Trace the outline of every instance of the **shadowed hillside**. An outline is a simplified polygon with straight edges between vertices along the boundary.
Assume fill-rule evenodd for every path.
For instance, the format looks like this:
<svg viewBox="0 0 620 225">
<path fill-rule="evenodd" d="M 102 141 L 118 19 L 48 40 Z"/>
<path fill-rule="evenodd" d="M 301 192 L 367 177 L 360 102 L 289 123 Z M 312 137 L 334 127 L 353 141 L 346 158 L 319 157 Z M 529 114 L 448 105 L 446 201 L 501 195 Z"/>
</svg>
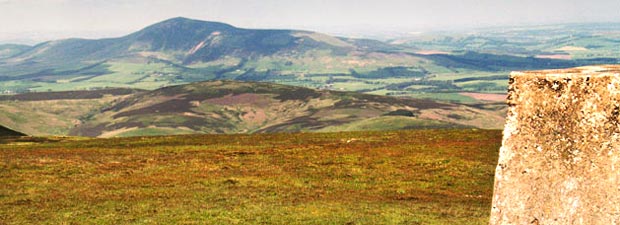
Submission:
<svg viewBox="0 0 620 225">
<path fill-rule="evenodd" d="M 463 105 L 446 103 L 420 99 L 406 99 L 349 92 L 323 91 L 299 87 L 265 83 L 226 81 L 211 81 L 163 88 L 154 91 L 135 94 L 111 105 L 94 114 L 89 120 L 71 130 L 70 135 L 111 137 L 121 136 L 181 134 L 190 133 L 255 133 L 321 131 L 369 130 L 476 127 L 487 128 L 500 128 L 504 118 L 497 111 Z"/>
<path fill-rule="evenodd" d="M 8 137 L 21 136 L 25 136 L 25 134 L 12 130 L 3 126 L 0 126 L 0 137 Z"/>
<path fill-rule="evenodd" d="M 33 136 L 62 136 L 67 135 L 70 129 L 80 125 L 82 120 L 86 120 L 98 112 L 101 108 L 121 99 L 142 91 L 131 89 L 108 89 L 104 90 L 84 91 L 48 92 L 29 93 L 14 95 L 0 95 L 0 123 L 12 128 Z"/>
<path fill-rule="evenodd" d="M 52 92 L 37 92 L 27 93 L 16 95 L 0 95 L 0 101 L 36 101 L 59 100 L 68 100 L 91 99 L 98 99 L 102 98 L 106 96 L 120 96 L 132 94 L 141 92 L 141 90 L 131 89 L 116 88 L 112 89 L 97 90 L 87 91 L 74 91 Z"/>
<path fill-rule="evenodd" d="M 503 127 L 505 107 L 503 103 L 481 102 L 474 104 L 461 104 L 422 99 L 404 98 L 348 92 L 312 89 L 271 83 L 231 81 L 209 81 L 166 87 L 150 91 L 127 89 L 110 89 L 86 91 L 47 92 L 0 96 L 0 123 L 34 136 L 59 136 L 70 135 L 99 137 L 186 134 L 304 132 L 318 132 L 446 128 L 458 128 L 469 127 L 497 129 Z"/>
<path fill-rule="evenodd" d="M 30 48 L 31 47 L 26 45 L 6 44 L 0 44 L 0 59 L 7 58 L 11 57 L 20 53 Z"/>
</svg>

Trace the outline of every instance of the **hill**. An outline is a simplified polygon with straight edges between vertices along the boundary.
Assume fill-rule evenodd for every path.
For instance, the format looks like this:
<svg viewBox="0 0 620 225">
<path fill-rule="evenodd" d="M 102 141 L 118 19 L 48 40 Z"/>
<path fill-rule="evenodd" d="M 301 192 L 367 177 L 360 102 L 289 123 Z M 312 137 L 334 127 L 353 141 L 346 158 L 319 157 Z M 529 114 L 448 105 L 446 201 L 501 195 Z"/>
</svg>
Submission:
<svg viewBox="0 0 620 225">
<path fill-rule="evenodd" d="M 39 136 L 60 135 L 98 136 L 102 137 L 210 133 L 261 133 L 284 132 L 311 132 L 375 130 L 416 129 L 473 127 L 482 128 L 502 128 L 505 105 L 489 103 L 462 104 L 410 98 L 400 98 L 359 93 L 312 89 L 293 86 L 258 82 L 222 81 L 208 81 L 167 87 L 149 91 L 142 91 L 126 89 L 111 89 L 88 91 L 30 93 L 0 97 L 0 122 L 30 134 Z"/>
<path fill-rule="evenodd" d="M 86 91 L 73 91 L 51 92 L 34 92 L 15 95 L 0 95 L 0 101 L 40 101 L 63 100 L 70 100 L 93 99 L 98 99 L 103 98 L 107 96 L 119 96 L 128 95 L 141 92 L 143 90 L 120 88 L 111 88 L 109 89 L 96 90 Z"/>
<path fill-rule="evenodd" d="M 168 87 L 134 95 L 103 109 L 88 121 L 71 130 L 70 135 L 110 137 L 115 136 L 154 135 L 197 133 L 260 133 L 283 132 L 404 129 L 473 127 L 500 128 L 504 118 L 495 111 L 475 108 L 469 106 L 418 99 L 405 99 L 349 92 L 323 91 L 279 84 L 229 81 L 211 81 Z"/>
<path fill-rule="evenodd" d="M 0 59 L 7 58 L 11 57 L 20 53 L 30 48 L 31 47 L 26 45 L 8 44 L 0 44 Z"/>
<path fill-rule="evenodd" d="M 140 90 L 124 89 L 107 89 L 105 90 L 79 91 L 53 92 L 27 93 L 15 95 L 0 95 L 0 123 L 25 133 L 36 136 L 50 136 L 48 135 L 61 136 L 68 135 L 69 130 L 80 124 L 82 120 L 91 116 L 102 108 L 118 100 L 133 94 L 141 92 Z"/>
<path fill-rule="evenodd" d="M 593 58 L 570 60 L 491 51 L 475 52 L 476 46 L 458 49 L 458 43 L 447 42 L 442 49 L 431 49 L 440 44 L 421 42 L 411 42 L 407 44 L 390 44 L 373 40 L 336 37 L 310 31 L 261 29 L 245 29 L 222 23 L 179 18 L 173 18 L 147 27 L 141 30 L 121 37 L 91 40 L 85 39 L 74 39 L 54 40 L 16 51 L 5 58 L 0 57 L 0 93 L 14 93 L 103 89 L 113 87 L 133 88 L 153 90 L 163 87 L 200 81 L 217 80 L 261 81 L 306 87 L 359 92 L 382 95 L 393 95 L 463 102 L 472 102 L 476 100 L 460 94 L 462 92 L 505 93 L 509 70 L 558 68 L 601 63 L 616 63 L 614 58 Z M 605 42 L 606 50 L 611 42 Z"/>
<path fill-rule="evenodd" d="M 173 18 L 147 27 L 141 30 L 123 37 L 93 40 L 81 39 L 69 39 L 45 42 L 35 46 L 4 61 L 12 70 L 3 65 L 4 79 L 33 79 L 52 80 L 64 77 L 72 77 L 77 74 L 84 75 L 100 75 L 105 72 L 105 66 L 101 64 L 108 61 L 145 62 L 150 58 L 154 58 L 182 65 L 212 61 L 226 57 L 233 58 L 251 58 L 279 53 L 300 54 L 310 50 L 328 50 L 336 54 L 343 54 L 355 50 L 357 46 L 338 38 L 312 32 L 289 30 L 257 30 L 237 28 L 224 23 L 201 21 L 182 18 Z"/>
<path fill-rule="evenodd" d="M 414 64 L 420 59 L 414 56 L 380 53 L 400 48 L 377 41 L 335 37 L 315 32 L 294 30 L 245 29 L 218 22 L 201 21 L 184 18 L 173 18 L 147 27 L 139 31 L 122 37 L 92 40 L 86 39 L 68 39 L 45 42 L 22 51 L 8 58 L 0 59 L 0 92 L 56 91 L 100 89 L 110 87 L 123 87 L 147 89 L 155 89 L 165 86 L 216 79 L 227 79 L 275 82 L 303 86 L 319 87 L 328 85 L 327 78 L 334 75 L 349 73 L 352 68 L 358 74 L 362 74 L 385 67 Z M 400 72 L 397 76 L 415 74 L 419 75 L 421 70 L 407 66 L 405 73 Z M 340 86 L 344 90 L 354 90 Z M 315 78 L 303 78 L 307 75 Z"/>
<path fill-rule="evenodd" d="M 614 48 L 620 40 L 620 23 L 575 23 L 571 24 L 528 26 L 498 27 L 446 32 L 433 32 L 422 35 L 415 35 L 394 40 L 390 43 L 412 46 L 423 49 L 419 52 L 442 52 L 465 51 L 475 51 L 479 53 L 519 56 L 528 56 L 538 58 L 561 59 L 568 61 L 614 59 L 616 63 L 620 55 Z"/>
<path fill-rule="evenodd" d="M 10 137 L 21 136 L 25 136 L 25 134 L 12 130 L 3 126 L 0 126 L 0 137 Z"/>
<path fill-rule="evenodd" d="M 412 131 L 228 135 L 198 135 L 77 140 L 53 139 L 45 143 L 30 143 L 26 145 L 0 144 L 0 161 L 3 177 L 0 187 L 0 217 L 4 223 L 12 224 L 109 223 L 117 224 L 140 223 L 189 224 L 199 223 L 212 224 L 488 224 L 492 196 L 494 172 L 501 143 L 501 131 L 460 129 Z"/>
</svg>

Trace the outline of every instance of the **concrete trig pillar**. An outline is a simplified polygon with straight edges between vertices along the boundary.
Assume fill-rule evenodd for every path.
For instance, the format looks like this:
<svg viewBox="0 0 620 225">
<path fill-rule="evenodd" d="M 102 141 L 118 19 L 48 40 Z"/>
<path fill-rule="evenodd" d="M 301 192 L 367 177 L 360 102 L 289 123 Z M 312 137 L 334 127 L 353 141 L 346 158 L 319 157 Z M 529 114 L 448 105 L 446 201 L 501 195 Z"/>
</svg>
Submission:
<svg viewBox="0 0 620 225">
<path fill-rule="evenodd" d="M 490 224 L 606 224 L 620 224 L 620 66 L 615 65 L 582 67 L 562 70 L 551 70 L 511 73 L 508 100 L 509 108 L 499 160 L 495 175 L 493 203 Z"/>
</svg>

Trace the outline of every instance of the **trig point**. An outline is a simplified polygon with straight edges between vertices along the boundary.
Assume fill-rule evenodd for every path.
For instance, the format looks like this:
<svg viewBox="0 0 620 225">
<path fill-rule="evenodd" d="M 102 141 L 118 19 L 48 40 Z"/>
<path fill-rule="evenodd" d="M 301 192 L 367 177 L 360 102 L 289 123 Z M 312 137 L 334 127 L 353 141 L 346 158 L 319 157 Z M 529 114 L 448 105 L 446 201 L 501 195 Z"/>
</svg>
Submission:
<svg viewBox="0 0 620 225">
<path fill-rule="evenodd" d="M 511 73 L 508 98 L 509 108 L 499 160 L 495 175 L 493 203 L 490 221 L 491 225 L 500 224 L 620 224 L 620 65 L 615 65 L 581 67 L 562 70 L 549 70 Z"/>
</svg>

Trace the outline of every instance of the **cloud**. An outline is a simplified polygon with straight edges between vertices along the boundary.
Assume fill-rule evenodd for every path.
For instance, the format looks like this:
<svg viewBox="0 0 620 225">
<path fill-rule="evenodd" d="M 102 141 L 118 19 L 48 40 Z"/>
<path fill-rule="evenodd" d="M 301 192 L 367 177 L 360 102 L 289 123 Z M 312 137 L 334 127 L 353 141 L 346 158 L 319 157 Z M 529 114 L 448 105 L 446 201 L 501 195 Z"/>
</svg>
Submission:
<svg viewBox="0 0 620 225">
<path fill-rule="evenodd" d="M 344 28 L 366 30 L 386 28 L 412 29 L 459 28 L 472 26 L 507 25 L 523 23 L 532 24 L 605 21 L 620 22 L 620 14 L 616 13 L 620 5 L 620 0 L 524 0 L 516 1 L 494 0 L 311 0 L 296 1 L 283 0 L 0 0 L 0 32 L 22 33 L 30 31 L 45 33 L 52 31 L 105 31 L 116 30 L 125 32 L 134 31 L 154 23 L 173 17 L 181 16 L 196 19 L 225 22 L 236 26 L 250 28 L 274 28 L 307 29 L 320 31 L 333 30 L 340 30 Z"/>
<path fill-rule="evenodd" d="M 97 0 L 0 0 L 0 4 L 12 4 L 17 5 L 24 4 L 22 5 L 35 4 L 58 4 L 73 3 L 86 2 L 90 2 L 99 1 Z"/>
</svg>

